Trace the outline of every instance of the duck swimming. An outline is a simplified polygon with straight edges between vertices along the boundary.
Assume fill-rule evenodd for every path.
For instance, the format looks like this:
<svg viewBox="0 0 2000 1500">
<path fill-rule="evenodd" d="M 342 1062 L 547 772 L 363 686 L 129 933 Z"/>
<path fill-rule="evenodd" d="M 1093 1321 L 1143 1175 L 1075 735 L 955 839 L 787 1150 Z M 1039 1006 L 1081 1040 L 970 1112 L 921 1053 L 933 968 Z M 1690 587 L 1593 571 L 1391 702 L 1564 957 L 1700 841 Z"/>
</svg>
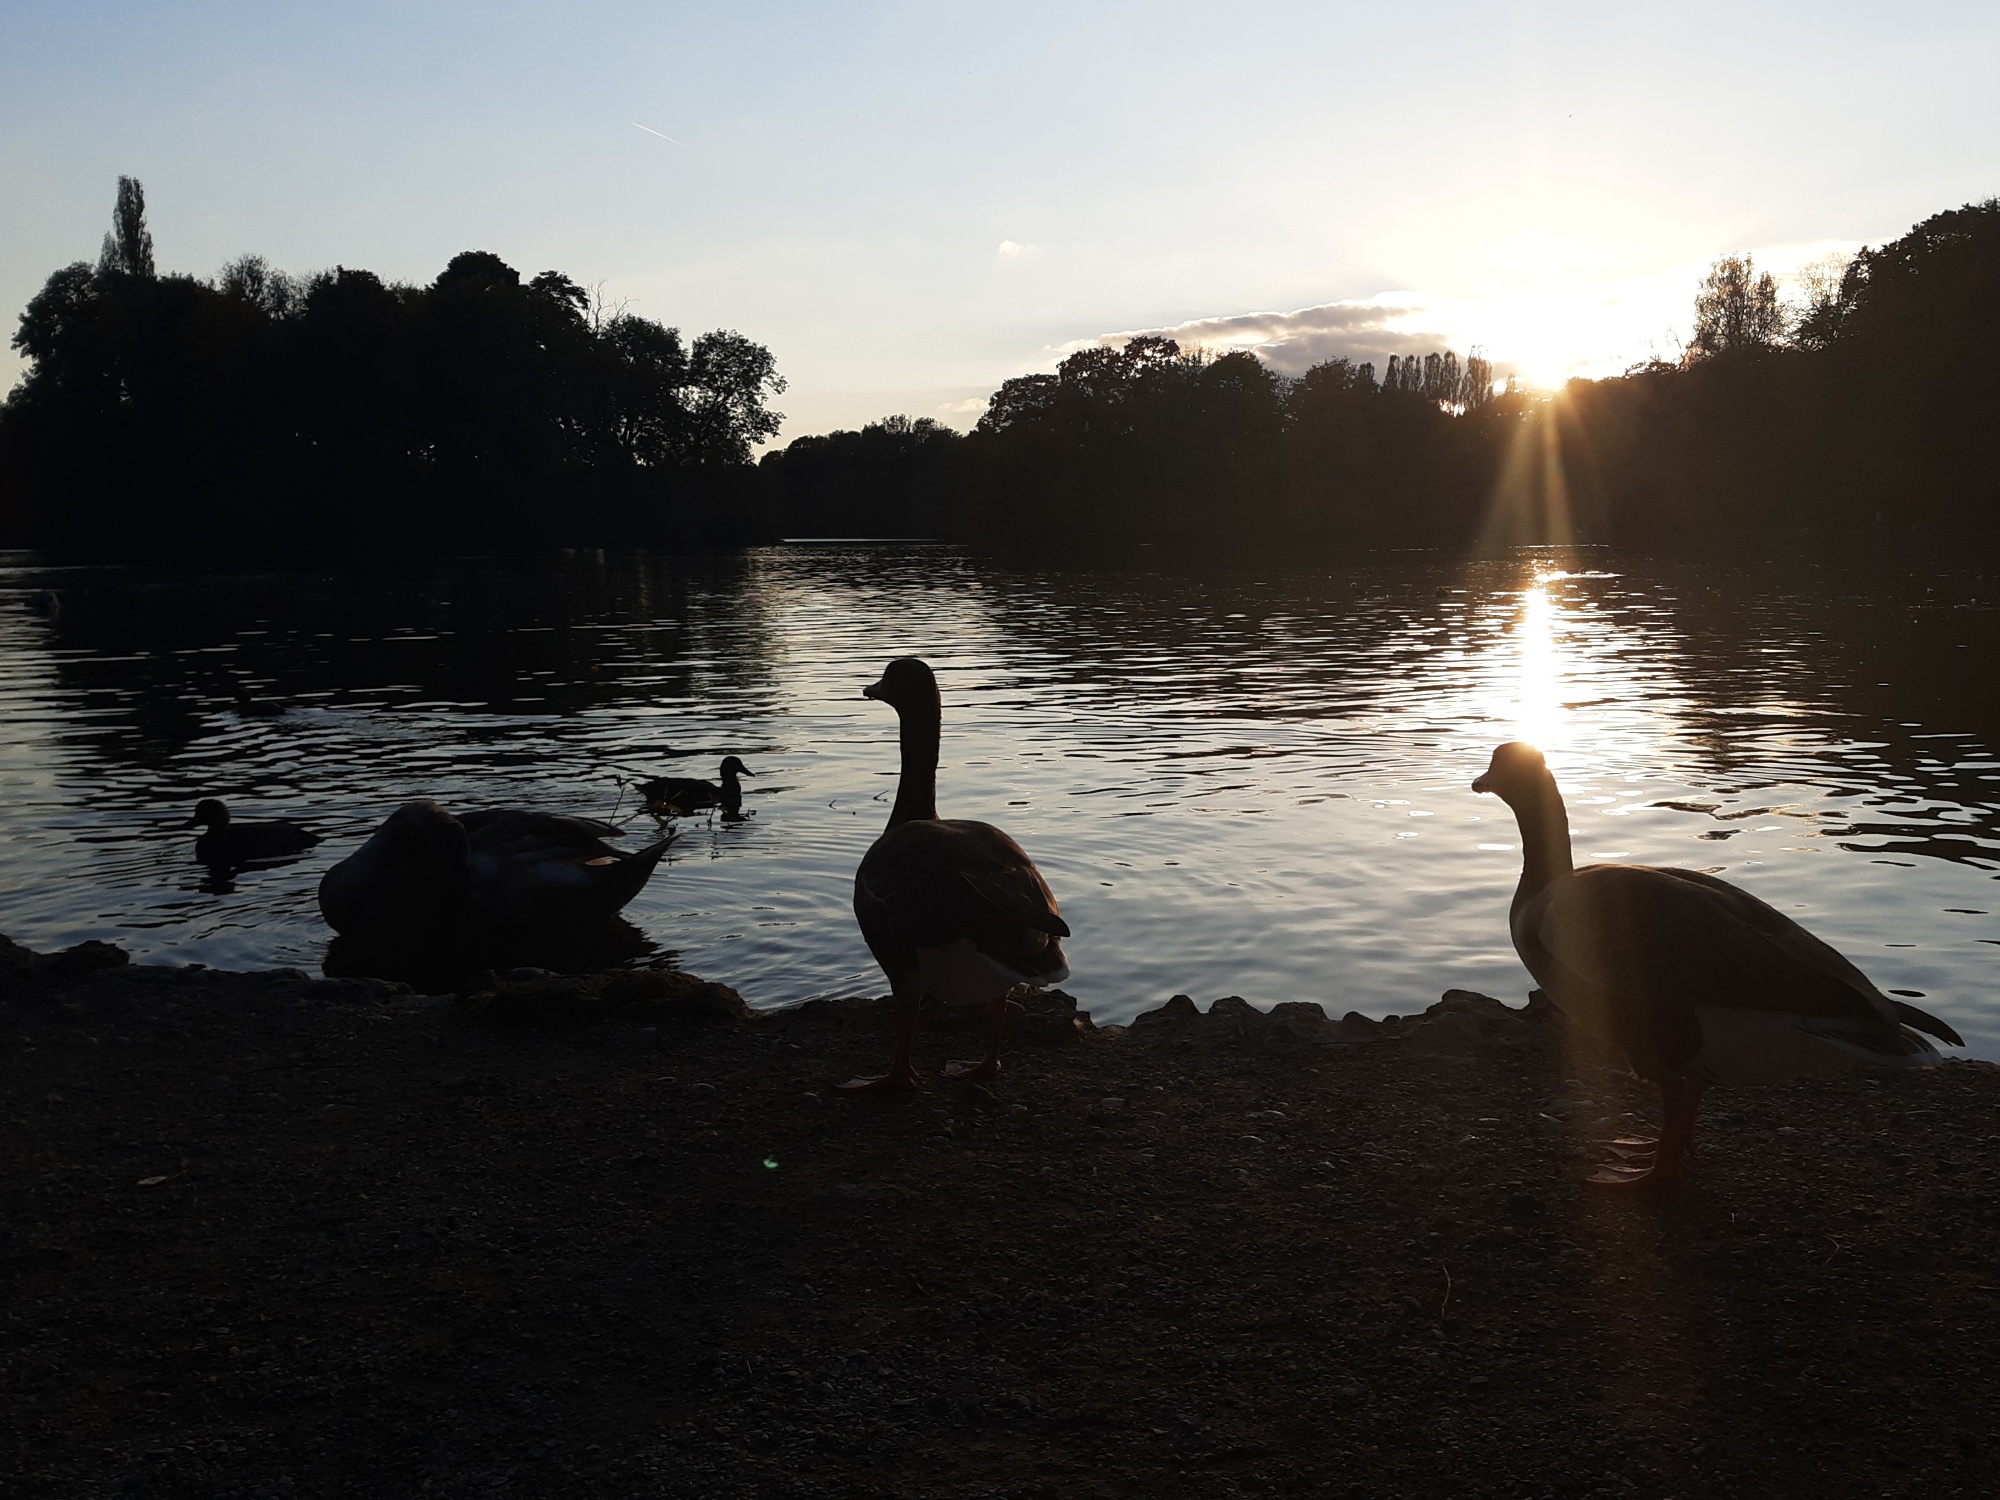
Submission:
<svg viewBox="0 0 2000 1500">
<path fill-rule="evenodd" d="M 738 777 L 755 775 L 738 757 L 732 755 L 722 761 L 719 769 L 720 785 L 695 778 L 657 778 L 638 784 L 637 790 L 643 799 L 647 811 L 663 817 L 681 816 L 712 807 L 720 807 L 727 817 L 740 816 L 743 796 Z"/>
<path fill-rule="evenodd" d="M 1564 801 L 1540 751 L 1521 742 L 1500 745 L 1472 789 L 1500 796 L 1516 814 L 1524 850 L 1523 872 L 1511 905 L 1510 926 L 1517 954 L 1554 1005 L 1574 1021 L 1623 1049 L 1636 1073 L 1661 1088 L 1664 1124 L 1659 1140 L 1613 1142 L 1626 1161 L 1602 1168 L 1588 1180 L 1598 1186 L 1626 1188 L 1670 1186 L 1690 1172 L 1695 1117 L 1701 1092 L 1709 1084 L 1756 1084 L 1870 1066 L 1922 1066 L 1938 1057 L 1924 1033 L 1958 1047 L 1963 1041 L 1945 1022 L 1882 993 L 1844 956 L 1757 897 L 1711 875 L 1684 869 L 1613 864 L 1574 867 Z"/>
<path fill-rule="evenodd" d="M 1069 972 L 1060 940 L 1071 933 L 1045 880 L 1022 848 L 1002 830 L 981 822 L 939 819 L 934 801 L 941 732 L 941 700 L 933 671 L 917 657 L 891 661 L 880 681 L 863 689 L 864 696 L 891 704 L 900 717 L 901 774 L 888 827 L 864 855 L 856 874 L 853 908 L 864 939 L 889 979 L 898 1003 L 898 1037 L 888 1073 L 841 1084 L 843 1093 L 907 1091 L 918 1083 L 910 1055 L 921 1001 L 926 994 L 950 1004 L 987 1003 L 991 1008 L 991 1041 L 983 1060 L 948 1064 L 945 1077 L 976 1081 L 996 1076 L 1008 995 L 1020 986 L 1058 984 Z"/>
<path fill-rule="evenodd" d="M 225 804 L 215 798 L 200 800 L 191 818 L 182 827 L 186 829 L 201 827 L 206 830 L 195 842 L 195 856 L 201 863 L 218 866 L 240 865 L 304 852 L 321 842 L 319 836 L 287 820 L 234 822 Z"/>
<path fill-rule="evenodd" d="M 341 935 L 374 939 L 407 939 L 448 935 L 469 924 L 548 930 L 582 926 L 616 914 L 643 888 L 673 840 L 666 837 L 638 851 L 622 851 L 603 841 L 619 832 L 608 824 L 564 814 L 509 808 L 487 809 L 458 818 L 432 800 L 405 803 L 361 847 L 325 873 L 319 888 L 321 913 Z"/>
</svg>

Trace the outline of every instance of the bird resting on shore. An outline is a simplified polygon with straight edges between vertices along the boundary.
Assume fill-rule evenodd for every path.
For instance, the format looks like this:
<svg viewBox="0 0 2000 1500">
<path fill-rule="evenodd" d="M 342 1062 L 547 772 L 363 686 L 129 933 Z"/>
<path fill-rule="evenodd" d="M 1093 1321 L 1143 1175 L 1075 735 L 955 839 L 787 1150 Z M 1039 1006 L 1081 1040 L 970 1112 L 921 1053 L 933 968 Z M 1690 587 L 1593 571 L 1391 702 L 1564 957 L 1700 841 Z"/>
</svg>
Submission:
<svg viewBox="0 0 2000 1500">
<path fill-rule="evenodd" d="M 671 835 L 635 852 L 617 849 L 604 841 L 619 832 L 609 824 L 565 814 L 514 808 L 487 809 L 456 818 L 435 801 L 416 800 L 399 807 L 360 848 L 327 871 L 319 886 L 320 907 L 329 925 L 344 936 L 383 940 L 423 939 L 454 934 L 468 923 L 545 930 L 580 927 L 616 914 L 644 888 L 672 841 Z"/>
</svg>

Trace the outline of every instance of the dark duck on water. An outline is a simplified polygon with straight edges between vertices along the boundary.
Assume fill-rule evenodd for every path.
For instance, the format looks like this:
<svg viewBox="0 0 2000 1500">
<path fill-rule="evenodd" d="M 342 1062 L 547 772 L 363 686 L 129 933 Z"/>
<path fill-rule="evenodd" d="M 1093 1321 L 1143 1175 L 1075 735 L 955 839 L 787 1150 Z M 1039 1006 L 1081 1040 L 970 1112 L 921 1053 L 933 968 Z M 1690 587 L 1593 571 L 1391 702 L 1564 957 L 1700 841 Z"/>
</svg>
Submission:
<svg viewBox="0 0 2000 1500">
<path fill-rule="evenodd" d="M 211 866 L 231 866 L 300 854 L 321 842 L 319 836 L 289 821 L 277 820 L 243 822 L 233 821 L 225 803 L 213 798 L 201 800 L 183 829 L 200 827 L 206 830 L 195 842 L 196 860 Z"/>
<path fill-rule="evenodd" d="M 983 1060 L 948 1064 L 945 1077 L 975 1081 L 996 1076 L 1008 994 L 1021 986 L 1059 984 L 1069 973 L 1060 940 L 1071 933 L 1047 884 L 1021 846 L 1001 830 L 982 822 L 939 819 L 934 798 L 941 732 L 941 702 L 934 672 L 919 658 L 900 658 L 863 692 L 896 708 L 900 724 L 901 773 L 889 825 L 864 856 L 856 874 L 853 909 L 865 940 L 890 981 L 898 1003 L 897 1041 L 888 1073 L 840 1085 L 843 1092 L 904 1091 L 917 1085 L 911 1053 L 921 1000 L 927 995 L 951 1004 L 988 1004 L 991 1008 L 990 1044 Z"/>
<path fill-rule="evenodd" d="M 1685 869 L 1613 864 L 1574 867 L 1564 801 L 1540 751 L 1522 742 L 1502 744 L 1472 789 L 1499 795 L 1515 812 L 1523 844 L 1523 872 L 1511 905 L 1510 924 L 1515 950 L 1551 1002 L 1569 1018 L 1624 1050 L 1635 1072 L 1662 1090 L 1663 1126 L 1658 1142 L 1630 1140 L 1611 1143 L 1625 1161 L 1600 1168 L 1589 1180 L 1600 1186 L 1622 1188 L 1669 1186 L 1690 1171 L 1696 1110 L 1704 1086 L 1767 1083 L 1870 1066 L 1921 1066 L 1938 1058 L 1924 1033 L 1955 1046 L 1963 1042 L 1947 1024 L 1915 1007 L 1885 996 L 1847 958 L 1757 897 L 1713 876 Z"/>
<path fill-rule="evenodd" d="M 647 811 L 663 817 L 682 816 L 693 812 L 719 807 L 728 817 L 740 816 L 743 797 L 739 777 L 755 775 L 737 756 L 724 758 L 719 768 L 720 785 L 696 778 L 656 778 L 637 785 Z"/>
</svg>

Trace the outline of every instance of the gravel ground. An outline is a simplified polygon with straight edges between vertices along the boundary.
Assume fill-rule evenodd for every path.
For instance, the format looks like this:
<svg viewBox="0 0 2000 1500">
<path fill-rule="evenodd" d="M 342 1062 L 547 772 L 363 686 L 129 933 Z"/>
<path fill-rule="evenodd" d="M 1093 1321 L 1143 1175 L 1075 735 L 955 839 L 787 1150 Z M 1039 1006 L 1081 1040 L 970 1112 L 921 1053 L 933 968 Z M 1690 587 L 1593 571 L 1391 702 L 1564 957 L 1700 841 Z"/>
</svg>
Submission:
<svg viewBox="0 0 2000 1500">
<path fill-rule="evenodd" d="M 1005 1076 L 987 1088 L 932 1084 L 907 1104 L 835 1100 L 827 1085 L 886 1059 L 887 1013 L 865 999 L 748 1018 L 728 990 L 680 976 L 496 983 L 472 998 L 423 998 L 377 982 L 112 966 L 105 952 L 0 968 L 1 1494 L 11 1497 L 490 1496 L 1989 1496 L 1997 1490 L 2000 1070 L 1977 1063 L 1710 1096 L 1698 1185 L 1671 1197 L 1604 1194 L 1581 1185 L 1601 1139 L 1651 1116 L 1649 1095 L 1550 1016 L 1459 993 L 1402 1022 L 1326 1021 L 1315 1007 L 1174 1002 L 1129 1028 L 1094 1029 L 1059 997 L 1022 1019 Z M 919 1049 L 929 1067 L 972 1043 L 940 1016 Z"/>
</svg>

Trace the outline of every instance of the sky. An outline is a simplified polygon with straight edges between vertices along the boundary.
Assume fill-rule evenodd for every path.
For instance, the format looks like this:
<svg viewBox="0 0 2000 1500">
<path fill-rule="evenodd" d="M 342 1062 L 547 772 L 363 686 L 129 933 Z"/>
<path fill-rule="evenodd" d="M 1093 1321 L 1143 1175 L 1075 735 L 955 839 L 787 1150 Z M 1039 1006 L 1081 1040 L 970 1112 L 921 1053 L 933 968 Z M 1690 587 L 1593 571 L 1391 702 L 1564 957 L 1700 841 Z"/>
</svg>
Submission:
<svg viewBox="0 0 2000 1500">
<path fill-rule="evenodd" d="M 2000 10 L 1990 3 L 1813 4 L 1321 3 L 699 4 L 145 4 L 0 2 L 0 307 L 12 318 L 55 267 L 96 256 L 121 172 L 143 180 L 161 268 L 207 275 L 246 251 L 298 272 L 341 264 L 426 283 L 461 249 L 493 250 L 525 273 L 558 268 L 631 311 L 693 332 L 729 326 L 771 347 L 787 380 L 784 439 L 900 412 L 970 426 L 996 384 L 1106 336 L 1157 330 L 1216 347 L 1253 347 L 1288 374 L 1320 358 L 1473 347 L 1537 382 L 1608 372 L 1679 347 L 1697 282 L 1712 258 L 1747 251 L 1778 272 L 1902 233 L 1923 216 L 2000 192 Z"/>
</svg>

